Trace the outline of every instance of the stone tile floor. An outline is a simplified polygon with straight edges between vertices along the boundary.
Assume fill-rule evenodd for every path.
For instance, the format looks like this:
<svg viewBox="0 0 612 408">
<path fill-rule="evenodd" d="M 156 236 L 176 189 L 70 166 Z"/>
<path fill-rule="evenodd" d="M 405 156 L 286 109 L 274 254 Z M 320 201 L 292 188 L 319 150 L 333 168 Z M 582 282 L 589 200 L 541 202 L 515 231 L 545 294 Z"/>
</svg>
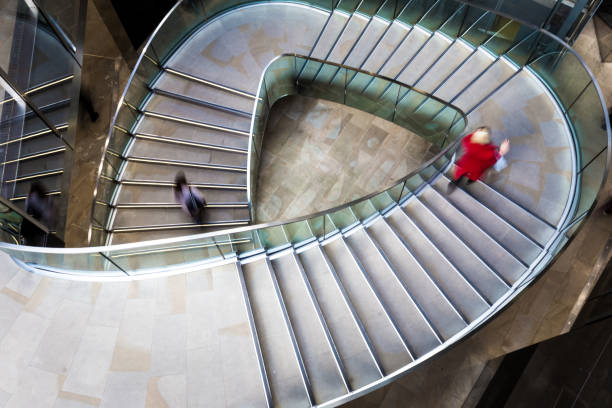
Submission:
<svg viewBox="0 0 612 408">
<path fill-rule="evenodd" d="M 263 156 L 258 179 L 255 223 L 292 218 L 324 210 L 392 186 L 394 181 L 407 174 L 434 155 L 435 148 L 426 140 L 397 125 L 365 112 L 333 102 L 301 96 L 291 96 L 280 101 L 273 106 L 264 139 Z"/>
</svg>

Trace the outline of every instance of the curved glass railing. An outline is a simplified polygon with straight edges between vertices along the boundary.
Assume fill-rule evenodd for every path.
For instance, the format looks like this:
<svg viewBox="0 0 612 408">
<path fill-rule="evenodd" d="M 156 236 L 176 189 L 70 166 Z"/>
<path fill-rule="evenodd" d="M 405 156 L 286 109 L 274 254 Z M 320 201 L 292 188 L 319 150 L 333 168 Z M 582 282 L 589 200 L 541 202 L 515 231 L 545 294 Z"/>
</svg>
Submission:
<svg viewBox="0 0 612 408">
<path fill-rule="evenodd" d="M 565 217 L 558 226 L 558 233 L 546 248 L 549 257 L 559 252 L 588 214 L 606 177 L 610 154 L 609 145 L 610 127 L 600 90 L 591 72 L 582 59 L 566 44 L 546 31 L 529 27 L 487 11 L 455 1 L 426 1 L 390 2 L 383 5 L 361 1 L 357 12 L 389 19 L 394 16 L 404 23 L 438 31 L 456 41 L 461 41 L 470 46 L 483 48 L 496 57 L 505 59 L 521 70 L 526 69 L 538 76 L 556 98 L 574 135 L 576 150 L 575 184 Z M 65 273 L 137 274 L 146 272 L 179 270 L 204 262 L 228 258 L 251 251 L 266 250 L 293 244 L 309 239 L 323 239 L 333 232 L 347 227 L 393 205 L 422 187 L 424 181 L 449 163 L 454 148 L 447 146 L 435 159 L 388 190 L 319 214 L 280 224 L 276 223 L 166 240 L 104 247 L 61 250 L 2 245 L 2 249 L 30 266 Z M 114 189 L 114 181 L 121 163 L 121 153 L 129 141 L 131 128 L 138 117 L 138 108 L 149 93 L 149 85 L 162 71 L 163 63 L 192 31 L 215 16 L 234 7 L 250 3 L 246 1 L 215 2 L 179 1 L 167 15 L 148 41 L 130 78 L 118 109 L 101 166 L 92 226 L 93 235 L 101 235 Z M 270 90 L 265 83 L 259 90 L 261 99 L 256 113 L 261 117 L 270 104 L 268 92 L 282 95 L 282 90 Z M 322 8 L 355 11 L 357 4 L 342 0 L 334 3 L 314 2 L 307 4 Z M 252 132 L 255 151 L 260 144 L 264 125 Z M 348 72 L 339 78 L 354 80 Z M 413 110 L 423 109 L 421 104 Z"/>
<path fill-rule="evenodd" d="M 439 351 L 473 332 L 515 298 L 517 294 L 539 276 L 563 249 L 593 209 L 607 174 L 610 160 L 610 125 L 601 92 L 591 72 L 579 55 L 565 43 L 549 33 L 456 1 L 430 1 L 386 2 L 382 5 L 363 0 L 359 5 L 359 12 L 368 15 L 375 13 L 381 18 L 390 19 L 395 16 L 404 23 L 440 33 L 474 48 L 478 47 L 514 65 L 518 71 L 527 70 L 538 78 L 556 99 L 574 138 L 574 180 L 564 215 L 556 227 L 556 232 L 537 259 L 506 294 L 462 332 L 435 351 Z M 78 275 L 99 279 L 124 277 L 154 273 L 178 273 L 200 268 L 204 265 L 235 262 L 237 258 L 325 240 L 392 208 L 418 192 L 451 163 L 458 144 L 450 142 L 429 162 L 385 190 L 323 212 L 287 221 L 250 226 L 211 233 L 123 245 L 62 249 L 25 247 L 3 243 L 0 248 L 25 267 L 44 273 Z M 107 204 L 112 198 L 115 178 L 121 162 L 121 153 L 129 141 L 131 128 L 138 117 L 138 109 L 149 93 L 149 86 L 162 71 L 163 64 L 181 42 L 197 27 L 220 13 L 250 1 L 208 2 L 189 1 L 177 3 L 149 40 L 129 81 L 118 110 L 101 167 L 94 216 L 93 232 L 102 237 Z M 260 119 L 258 127 L 252 130 L 251 154 L 256 156 L 265 127 L 266 112 L 274 99 L 287 92 L 273 86 L 284 81 L 266 82 L 265 72 L 259 90 L 256 114 Z M 406 367 L 374 383 L 345 395 L 329 403 L 339 404 L 387 384 L 410 367 Z M 297 87 L 300 83 L 300 72 L 310 72 L 307 65 L 298 66 L 299 57 L 278 58 L 274 63 L 295 64 L 285 72 L 298 73 Z M 328 5 L 314 1 L 311 6 L 355 11 L 356 2 L 343 1 Z M 352 78 L 348 68 L 341 68 L 340 82 L 358 81 L 359 72 Z M 396 94 L 396 103 L 410 97 Z M 412 112 L 418 112 L 424 105 L 412 106 Z M 389 105 L 381 104 L 381 111 L 389 110 Z M 552 140 L 557 135 L 545 135 Z"/>
</svg>

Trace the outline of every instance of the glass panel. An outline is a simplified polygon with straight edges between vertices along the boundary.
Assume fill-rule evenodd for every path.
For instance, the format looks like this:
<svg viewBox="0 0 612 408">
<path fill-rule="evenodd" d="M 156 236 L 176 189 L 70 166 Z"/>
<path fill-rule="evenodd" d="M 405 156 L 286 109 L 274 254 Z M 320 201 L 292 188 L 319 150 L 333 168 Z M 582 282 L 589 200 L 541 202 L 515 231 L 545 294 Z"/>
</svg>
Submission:
<svg viewBox="0 0 612 408">
<path fill-rule="evenodd" d="M 416 24 L 427 12 L 436 2 L 435 0 L 414 0 L 403 10 L 397 18 L 400 21 L 412 25 Z"/>
<path fill-rule="evenodd" d="M 273 227 L 263 228 L 258 231 L 258 235 L 261 242 L 263 246 L 266 250 L 276 247 L 285 245 L 289 243 L 286 237 L 286 235 L 282 227 L 283 226 L 277 226 Z"/>
<path fill-rule="evenodd" d="M 28 264 L 40 265 L 44 269 L 55 270 L 61 274 L 63 270 L 67 273 L 84 272 L 82 273 L 93 272 L 102 273 L 106 272 L 110 275 L 115 276 L 126 276 L 122 271 L 98 253 L 69 254 L 26 252 L 18 248 L 3 246 L 2 251 Z"/>
<path fill-rule="evenodd" d="M 413 192 L 420 187 L 425 182 L 423 178 L 420 174 L 416 174 L 406 180 L 406 189 L 412 192 Z"/>
<path fill-rule="evenodd" d="M 536 26 L 541 26 L 546 20 L 555 4 L 559 0 L 507 0 L 502 2 L 501 6 L 499 10 L 504 13 L 514 16 L 520 16 L 521 19 Z"/>
<path fill-rule="evenodd" d="M 586 90 L 583 92 L 569 110 L 568 115 L 573 125 L 576 136 L 580 145 L 580 167 L 582 168 L 606 147 L 608 142 L 607 137 L 607 132 L 605 126 L 605 116 L 608 112 L 604 112 L 600 99 L 594 84 L 590 83 Z M 565 81 L 567 83 L 572 81 Z"/>
<path fill-rule="evenodd" d="M 462 38 L 466 41 L 471 44 L 475 47 L 478 47 L 495 33 L 493 29 L 496 20 L 496 16 L 488 11 L 487 13 L 483 15 L 463 34 Z"/>
<path fill-rule="evenodd" d="M 288 224 L 285 225 L 285 232 L 286 230 L 288 240 L 293 244 L 295 244 L 314 237 L 314 236 L 307 221 L 304 220 Z"/>
<path fill-rule="evenodd" d="M 148 245 L 143 248 L 108 251 L 104 253 L 123 269 L 128 271 L 132 274 L 150 273 L 150 272 L 166 270 L 171 267 L 182 266 L 186 266 L 190 263 L 199 263 L 222 257 L 220 249 L 213 238 L 202 238 L 193 240 L 155 245 Z"/>
<path fill-rule="evenodd" d="M 369 16 L 373 16 L 382 6 L 385 0 L 361 0 L 357 9 L 358 12 Z"/>
<path fill-rule="evenodd" d="M 370 200 L 374 206 L 377 210 L 378 211 L 382 211 L 391 205 L 395 204 L 395 202 L 386 191 L 381 193 L 371 198 Z"/>
<path fill-rule="evenodd" d="M 159 30 L 153 39 L 151 44 L 158 58 L 163 62 L 168 53 L 172 51 L 177 44 L 199 24 L 204 21 L 206 17 L 210 18 L 216 11 L 216 7 L 222 5 L 222 9 L 227 9 L 239 3 L 246 3 L 246 1 L 227 0 L 219 1 L 212 0 L 210 1 L 195 0 L 195 1 L 184 2 L 178 7 L 175 10 L 165 23 Z M 209 16 L 204 16 L 206 12 Z"/>
<path fill-rule="evenodd" d="M 124 101 L 137 108 L 141 108 L 142 103 L 144 100 L 150 93 L 150 87 L 149 87 L 161 72 L 158 65 L 154 61 L 151 50 L 148 50 L 146 55 L 142 60 L 136 72 L 133 77 L 129 87 L 125 95 Z"/>
<path fill-rule="evenodd" d="M 528 66 L 540 75 L 553 90 L 559 98 L 563 106 L 567 109 L 576 99 L 583 90 L 592 80 L 578 59 L 572 53 L 561 49 L 541 56 Z M 559 44 L 558 48 L 562 48 Z"/>
<path fill-rule="evenodd" d="M 542 34 L 537 31 L 533 31 L 531 34 L 524 38 L 521 42 L 516 45 L 506 53 L 506 57 L 507 57 L 514 62 L 519 66 L 523 66 L 529 59 L 530 55 L 534 52 L 540 38 Z"/>
<path fill-rule="evenodd" d="M 308 222 L 311 230 L 315 236 L 319 238 L 323 236 L 326 225 L 324 225 L 326 221 L 326 216 L 317 216 L 319 217 L 314 217 L 309 219 Z"/>
<path fill-rule="evenodd" d="M 495 55 L 501 55 L 512 48 L 514 45 L 519 43 L 522 39 L 531 34 L 533 30 L 524 26 L 516 21 L 509 20 L 498 32 L 483 45 Z"/>
<path fill-rule="evenodd" d="M 229 237 L 234 247 L 236 252 L 239 254 L 258 249 L 260 248 L 258 240 L 256 238 L 254 229 L 249 231 L 247 231 L 229 234 Z"/>
<path fill-rule="evenodd" d="M 7 0 L 2 3 L 2 38 L 5 46 L 0 49 L 0 66 L 8 75 L 10 79 L 20 90 L 24 91 L 55 80 L 74 74 L 76 70 L 76 61 L 50 28 L 47 22 L 37 8 L 22 0 Z"/>
<path fill-rule="evenodd" d="M 431 31 L 435 31 L 449 19 L 457 10 L 460 6 L 459 2 L 449 1 L 445 1 L 443 0 L 436 3 L 427 13 L 421 20 L 418 24 L 421 26 L 426 28 Z"/>
<path fill-rule="evenodd" d="M 452 38 L 457 38 L 466 32 L 486 11 L 475 7 L 471 7 L 466 5 L 462 5 L 460 10 L 452 15 L 453 16 L 440 27 L 440 31 L 448 35 Z M 458 4 L 455 2 L 451 1 L 450 3 Z"/>
<path fill-rule="evenodd" d="M 273 62 L 270 67 L 266 70 L 264 77 L 269 104 L 273 105 L 276 100 L 288 95 L 292 95 L 297 93 L 294 80 L 296 76 L 295 70 L 296 68 L 296 62 L 294 57 L 281 57 Z"/>
<path fill-rule="evenodd" d="M 600 188 L 606 169 L 607 152 L 605 150 L 584 169 L 580 175 L 579 185 L 580 191 L 580 196 L 578 205 L 574 219 L 578 218 L 583 213 L 589 210 L 596 198 Z"/>
<path fill-rule="evenodd" d="M 387 120 L 392 120 L 400 86 L 389 81 L 376 78 L 374 82 L 364 93 L 360 94 L 357 90 L 359 87 L 359 81 L 355 81 L 348 87 L 346 97 L 346 105 L 368 112 Z M 386 91 L 378 92 L 386 85 Z"/>
<path fill-rule="evenodd" d="M 359 0 L 340 0 L 337 5 L 336 8 L 347 12 L 352 13 L 356 8 L 360 2 Z"/>
<path fill-rule="evenodd" d="M 337 211 L 330 214 L 329 215 L 332 220 L 334 224 L 338 229 L 342 229 L 347 227 L 353 224 L 358 221 L 358 220 L 352 212 L 350 208 L 351 207 L 347 207 Z"/>
<path fill-rule="evenodd" d="M 367 200 L 362 201 L 362 202 L 355 204 L 351 207 L 354 214 L 358 217 L 361 222 L 366 219 L 372 215 L 378 212 L 371 202 Z"/>
</svg>

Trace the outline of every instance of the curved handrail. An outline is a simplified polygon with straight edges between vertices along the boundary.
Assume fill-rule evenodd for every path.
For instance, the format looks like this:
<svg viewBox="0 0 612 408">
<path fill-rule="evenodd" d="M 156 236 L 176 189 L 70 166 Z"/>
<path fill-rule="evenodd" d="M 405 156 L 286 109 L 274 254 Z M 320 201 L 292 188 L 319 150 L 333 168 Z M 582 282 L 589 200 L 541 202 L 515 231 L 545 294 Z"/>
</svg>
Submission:
<svg viewBox="0 0 612 408">
<path fill-rule="evenodd" d="M 586 209 L 574 209 L 582 199 L 580 182 L 567 201 L 573 212 L 567 214 L 557 226 L 557 230 L 542 253 L 529 269 L 495 304 L 463 330 L 436 348 L 409 364 L 381 378 L 358 389 L 353 390 L 333 400 L 326 402 L 320 406 L 333 406 L 350 400 L 385 385 L 411 370 L 425 359 L 429 359 L 440 352 L 453 346 L 469 336 L 512 302 L 518 294 L 540 277 L 572 239 L 581 226 L 580 224 L 593 210 L 602 193 L 601 188 L 606 181 L 612 151 L 610 126 L 601 91 L 591 71 L 578 54 L 567 44 L 552 34 L 540 29 L 538 33 L 548 38 L 561 48 L 555 52 L 561 55 L 568 52 L 575 58 L 590 80 L 572 103 L 564 108 L 562 99 L 556 95 L 567 121 L 571 124 L 570 109 L 591 84 L 601 107 L 601 114 L 605 126 L 606 146 L 585 165 L 579 165 L 573 176 L 579 179 L 583 177 L 586 170 L 593 169 L 592 162 L 600 157 L 605 159 L 604 171 L 596 168 L 595 178 L 599 181 L 595 198 L 586 197 Z M 51 248 L 31 248 L 5 244 L 0 245 L 1 249 L 22 253 L 64 255 L 85 254 L 112 257 L 114 252 L 145 248 L 153 250 L 157 246 L 169 244 L 178 244 L 189 241 L 206 240 L 206 245 L 223 245 L 230 241 L 216 241 L 217 237 L 231 237 L 246 233 L 288 225 L 319 217 L 351 207 L 361 202 L 372 199 L 379 193 L 374 193 L 361 199 L 340 205 L 332 209 L 286 221 L 280 221 L 203 234 L 145 242 L 88 248 L 57 249 Z M 456 142 L 448 146 L 433 159 L 425 163 L 409 175 L 399 180 L 400 183 L 420 173 L 451 153 L 458 146 Z M 577 149 L 581 148 L 581 141 L 576 134 L 579 130 L 573 129 Z M 540 79 L 554 92 L 554 87 L 540 74 Z M 233 262 L 236 258 L 236 252 L 230 256 Z M 535 67 L 531 71 L 537 74 Z M 571 125 L 578 127 L 578 122 Z M 575 152 L 579 159 L 580 153 Z M 399 201 L 403 199 L 400 193 Z"/>
<path fill-rule="evenodd" d="M 320 212 L 289 220 L 272 222 L 256 225 L 235 228 L 222 231 L 191 235 L 175 238 L 116 245 L 84 248 L 75 248 L 65 249 L 49 248 L 21 247 L 23 251 L 27 250 L 36 253 L 83 253 L 141 248 L 150 245 L 161 245 L 173 242 L 177 243 L 202 238 L 210 238 L 219 235 L 252 231 L 261 228 L 267 228 L 301 221 L 314 217 L 321 216 L 326 213 L 334 212 L 355 204 L 360 199 Z M 161 30 L 165 23 L 183 2 L 179 0 L 168 13 L 149 38 L 143 49 L 120 100 L 120 104 L 115 114 L 113 123 L 115 123 L 122 103 L 129 90 L 129 86 L 134 80 L 139 65 L 148 58 L 146 53 L 157 33 Z M 537 31 L 553 40 L 575 56 L 588 74 L 597 90 L 603 112 L 605 113 L 605 105 L 601 91 L 595 80 L 594 76 L 582 58 L 565 42 L 543 29 L 538 29 Z M 450 151 L 453 146 L 451 145 L 437 155 L 414 172 L 398 180 L 400 183 L 413 176 L 429 164 Z M 609 166 L 611 153 L 610 142 L 608 148 L 606 164 L 606 171 Z M 608 134 L 610 140 L 610 124 L 606 115 L 604 115 Z M 363 201 L 369 199 L 381 193 L 379 191 L 362 198 Z M 113 130 L 111 129 L 105 143 L 105 149 L 107 149 Z M 97 192 L 101 178 L 100 176 L 97 181 L 95 192 Z M 103 161 L 98 170 L 98 174 L 102 173 Z M 606 182 L 607 170 L 606 175 L 602 180 L 600 185 Z"/>
</svg>

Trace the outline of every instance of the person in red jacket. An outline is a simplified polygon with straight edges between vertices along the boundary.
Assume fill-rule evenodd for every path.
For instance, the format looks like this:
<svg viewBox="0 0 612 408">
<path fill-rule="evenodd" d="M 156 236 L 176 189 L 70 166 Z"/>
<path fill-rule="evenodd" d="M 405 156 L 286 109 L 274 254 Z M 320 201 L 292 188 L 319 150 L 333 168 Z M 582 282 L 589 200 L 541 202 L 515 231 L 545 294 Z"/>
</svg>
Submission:
<svg viewBox="0 0 612 408">
<path fill-rule="evenodd" d="M 487 127 L 480 127 L 474 132 L 464 137 L 462 141 L 463 154 L 455 164 L 454 180 L 449 184 L 448 191 L 452 192 L 463 177 L 467 177 L 469 184 L 481 178 L 485 171 L 492 167 L 497 161 L 508 152 L 510 148 L 510 144 L 507 139 L 500 145 L 499 149 L 495 145 L 491 143 L 490 134 L 490 129 Z"/>
</svg>

